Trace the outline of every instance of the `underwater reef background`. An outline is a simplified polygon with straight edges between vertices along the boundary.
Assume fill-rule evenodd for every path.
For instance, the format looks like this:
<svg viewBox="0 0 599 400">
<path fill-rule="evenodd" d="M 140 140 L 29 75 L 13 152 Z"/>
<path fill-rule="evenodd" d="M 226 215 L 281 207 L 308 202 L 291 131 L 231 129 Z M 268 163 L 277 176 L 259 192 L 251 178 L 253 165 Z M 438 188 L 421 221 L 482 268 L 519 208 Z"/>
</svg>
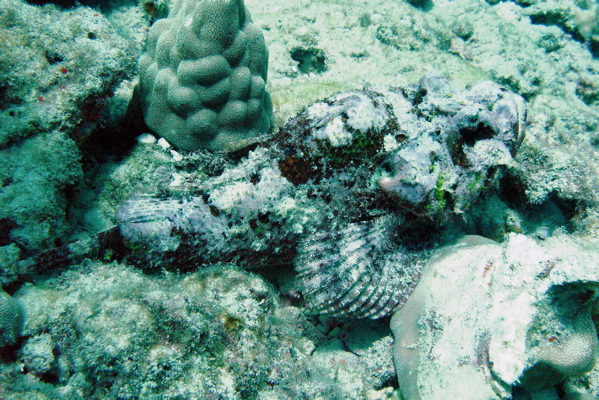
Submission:
<svg viewBox="0 0 599 400">
<path fill-rule="evenodd" d="M 412 300 L 392 325 L 397 343 L 421 344 L 421 355 L 394 349 L 389 318 L 367 321 L 313 314 L 295 282 L 291 253 L 259 265 L 259 259 L 236 254 L 226 259 L 182 265 L 159 254 L 173 242 L 141 243 L 136 259 L 121 257 L 117 246 L 44 272 L 24 268 L 30 258 L 68 244 L 81 244 L 116 225 L 122 205 L 146 193 L 171 195 L 182 187 L 199 185 L 235 168 L 248 154 L 221 156 L 202 151 L 186 153 L 157 140 L 143 124 L 138 110 L 130 106 L 148 31 L 154 22 L 167 16 L 173 5 L 168 0 L 0 1 L 0 282 L 5 293 L 0 292 L 0 397 L 42 399 L 193 399 L 332 399 L 449 398 L 459 392 L 461 399 L 557 399 L 599 394 L 599 369 L 596 365 L 599 279 L 599 24 L 597 3 L 589 0 L 455 1 L 245 0 L 254 25 L 261 30 L 269 53 L 267 89 L 271 96 L 275 129 L 310 122 L 302 110 L 336 93 L 372 86 L 405 88 L 414 110 L 427 95 L 413 92 L 424 76 L 445 76 L 457 92 L 476 82 L 491 81 L 522 97 L 526 103 L 526 134 L 512 160 L 501 162 L 501 173 L 476 189 L 483 193 L 475 204 L 449 212 L 440 193 L 445 182 L 438 180 L 429 188 L 443 218 L 428 218 L 435 213 L 410 211 L 401 222 L 414 229 L 427 247 L 424 255 L 465 235 L 478 235 L 498 243 L 471 241 L 436 256 L 430 264 L 436 276 L 424 278 Z M 277 212 L 288 217 L 290 233 L 309 231 L 311 210 L 263 197 L 242 204 L 261 218 L 249 224 L 264 242 L 256 242 L 256 254 L 279 239 L 277 227 L 260 210 L 261 204 L 277 204 Z M 320 224 L 298 251 L 313 254 L 319 242 L 333 236 Z M 475 304 L 486 304 L 466 315 L 455 303 L 464 295 Z M 207 209 L 220 219 L 235 201 L 222 195 L 219 210 Z M 572 362 L 561 359 L 554 349 L 579 357 Z M 282 196 L 281 186 L 266 184 L 272 196 Z M 419 359 L 420 365 L 405 373 L 405 362 Z M 472 259 L 488 257 L 495 262 L 478 265 Z M 472 338 L 465 335 L 457 326 L 471 326 Z M 368 173 L 358 169 L 360 182 L 367 182 Z M 271 239 L 260 230 L 274 226 Z M 376 114 L 361 117 L 375 125 Z M 292 171 L 303 166 L 280 163 Z M 224 238 L 221 247 L 236 251 Z M 527 310 L 511 320 L 513 310 Z M 453 278 L 463 286 L 442 283 Z M 422 111 L 419 118 L 437 121 Z M 283 242 L 297 245 L 295 235 Z M 319 196 L 306 189 L 306 199 Z M 499 322 L 507 314 L 511 324 Z"/>
</svg>

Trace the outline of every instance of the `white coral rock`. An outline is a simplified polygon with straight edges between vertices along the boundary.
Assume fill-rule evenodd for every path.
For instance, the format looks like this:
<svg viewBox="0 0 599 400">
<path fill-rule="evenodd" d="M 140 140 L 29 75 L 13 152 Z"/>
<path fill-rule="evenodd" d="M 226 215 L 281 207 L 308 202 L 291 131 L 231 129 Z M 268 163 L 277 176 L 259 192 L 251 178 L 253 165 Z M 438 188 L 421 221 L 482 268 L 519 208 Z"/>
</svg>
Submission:
<svg viewBox="0 0 599 400">
<path fill-rule="evenodd" d="M 597 351 L 597 335 L 592 317 L 597 311 L 599 292 L 599 251 L 588 244 L 583 247 L 563 234 L 540 243 L 528 237 L 514 234 L 502 245 L 480 237 L 468 236 L 453 245 L 439 250 L 426 267 L 422 280 L 405 306 L 394 315 L 391 325 L 395 338 L 394 361 L 404 400 L 450 398 L 477 400 L 510 398 L 513 387 L 518 386 L 532 394 L 553 389 L 555 385 L 570 377 L 581 376 L 594 368 Z"/>
</svg>

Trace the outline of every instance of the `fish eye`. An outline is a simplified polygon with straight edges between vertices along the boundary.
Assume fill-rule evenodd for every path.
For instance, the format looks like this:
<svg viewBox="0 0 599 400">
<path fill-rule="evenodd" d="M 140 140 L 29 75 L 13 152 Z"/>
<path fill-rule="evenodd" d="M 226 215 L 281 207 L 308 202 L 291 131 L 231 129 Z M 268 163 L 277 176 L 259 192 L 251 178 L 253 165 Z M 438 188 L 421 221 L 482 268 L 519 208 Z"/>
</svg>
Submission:
<svg viewBox="0 0 599 400">
<path fill-rule="evenodd" d="M 391 174 L 393 173 L 393 168 L 392 163 L 387 160 L 385 161 L 384 161 L 380 164 L 380 168 L 386 173 Z"/>
</svg>

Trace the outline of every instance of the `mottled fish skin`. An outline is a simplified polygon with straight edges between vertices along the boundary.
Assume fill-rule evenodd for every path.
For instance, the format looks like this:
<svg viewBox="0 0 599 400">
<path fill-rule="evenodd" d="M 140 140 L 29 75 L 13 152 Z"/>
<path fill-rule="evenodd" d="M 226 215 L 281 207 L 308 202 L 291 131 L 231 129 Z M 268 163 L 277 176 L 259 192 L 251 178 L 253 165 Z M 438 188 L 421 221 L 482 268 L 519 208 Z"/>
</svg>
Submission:
<svg viewBox="0 0 599 400">
<path fill-rule="evenodd" d="M 230 261 L 252 268 L 279 263 L 294 263 L 300 288 L 314 312 L 354 318 L 378 318 L 391 314 L 404 303 L 416 285 L 435 230 L 475 202 L 483 188 L 493 187 L 503 166 L 510 163 L 523 137 L 525 113 L 522 98 L 495 84 L 486 81 L 456 93 L 446 79 L 428 75 L 414 88 L 372 88 L 338 94 L 315 104 L 288 122 L 274 137 L 261 143 L 236 165 L 200 183 L 186 196 L 141 196 L 126 201 L 118 215 L 123 237 L 152 253 L 151 261 L 156 265 L 176 264 L 187 270 L 205 262 Z"/>
<path fill-rule="evenodd" d="M 236 164 L 226 162 L 222 173 L 181 188 L 169 183 L 158 193 L 135 195 L 123 203 L 118 215 L 119 227 L 98 235 L 98 243 L 74 244 L 51 251 L 22 263 L 23 272 L 47 269 L 80 259 L 88 253 L 100 257 L 111 255 L 144 268 L 175 268 L 183 271 L 194 270 L 205 264 L 230 261 L 249 269 L 292 263 L 297 273 L 297 284 L 314 313 L 353 318 L 379 318 L 389 315 L 402 306 L 418 282 L 421 270 L 433 246 L 437 229 L 469 209 L 484 189 L 488 192 L 496 185 L 504 167 L 511 163 L 524 134 L 525 108 L 522 98 L 491 82 L 484 82 L 458 92 L 442 77 L 427 75 L 415 86 L 407 89 L 394 87 L 370 88 L 338 94 L 314 104 L 290 121 L 269 139 L 260 138 Z M 199 153 L 190 153 L 182 157 L 196 157 Z"/>
<path fill-rule="evenodd" d="M 383 151 L 383 136 L 393 131 L 394 121 L 392 111 L 378 92 L 361 91 L 343 94 L 316 104 L 290 122 L 270 141 L 260 145 L 234 166 L 225 170 L 222 174 L 199 183 L 185 196 L 168 194 L 135 196 L 125 202 L 118 214 L 122 234 L 131 243 L 153 253 L 150 262 L 157 266 L 181 262 L 187 266 L 220 261 L 231 261 L 252 268 L 279 263 L 292 263 L 300 240 L 318 232 L 341 229 L 348 224 L 376 218 L 396 211 L 398 205 L 379 188 L 372 175 L 377 166 L 377 155 Z M 373 121 L 369 114 L 362 123 L 363 131 L 340 132 L 334 137 L 327 136 L 330 126 L 343 118 L 354 118 L 362 110 L 378 113 Z M 185 256 L 180 252 L 190 249 Z M 357 137 L 363 142 L 355 143 Z"/>
</svg>

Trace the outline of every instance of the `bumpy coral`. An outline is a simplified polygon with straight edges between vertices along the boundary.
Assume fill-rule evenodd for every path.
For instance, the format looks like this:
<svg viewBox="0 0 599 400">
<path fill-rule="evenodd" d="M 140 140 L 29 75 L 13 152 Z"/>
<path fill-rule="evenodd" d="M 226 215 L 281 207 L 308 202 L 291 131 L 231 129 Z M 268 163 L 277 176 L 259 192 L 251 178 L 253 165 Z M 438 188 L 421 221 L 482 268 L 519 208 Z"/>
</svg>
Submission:
<svg viewBox="0 0 599 400">
<path fill-rule="evenodd" d="M 313 105 L 286 125 L 271 139 L 259 145 L 237 164 L 226 168 L 221 174 L 198 181 L 182 171 L 158 193 L 135 196 L 126 202 L 119 213 L 121 232 L 130 246 L 146 248 L 138 257 L 152 256 L 139 264 L 190 269 L 205 262 L 232 261 L 249 267 L 294 263 L 304 295 L 315 311 L 336 315 L 377 318 L 386 315 L 401 306 L 417 282 L 421 265 L 416 259 L 424 260 L 438 226 L 464 210 L 479 197 L 482 189 L 494 187 L 504 165 L 509 164 L 523 134 L 524 105 L 519 97 L 492 83 L 482 83 L 458 94 L 443 77 L 425 76 L 417 87 L 409 88 L 372 88 L 339 94 Z M 423 213 L 430 218 L 415 218 Z"/>
<path fill-rule="evenodd" d="M 529 367 L 524 373 L 519 383 L 532 390 L 538 390 L 562 381 L 566 378 L 580 376 L 588 372 L 594 367 L 599 349 L 596 329 L 593 320 L 599 297 L 599 285 L 595 282 L 576 282 L 558 286 L 554 286 L 547 292 L 548 296 L 539 302 L 539 309 L 542 310 L 536 317 L 535 325 L 545 328 L 531 332 L 527 342 L 530 349 Z M 596 269 L 596 264 L 590 266 L 591 272 Z M 572 263 L 567 261 L 567 265 L 571 268 Z M 573 264 L 574 269 L 581 265 Z M 552 336 L 547 340 L 548 334 Z"/>
<path fill-rule="evenodd" d="M 151 28 L 148 40 L 147 51 L 140 60 L 140 87 L 141 102 L 146 123 L 151 129 L 177 147 L 186 150 L 202 148 L 220 150 L 225 143 L 267 133 L 270 129 L 272 118 L 272 106 L 269 94 L 265 90 L 267 75 L 268 52 L 261 31 L 253 25 L 242 0 L 181 0 L 172 9 L 168 18 L 158 20 Z"/>
</svg>

